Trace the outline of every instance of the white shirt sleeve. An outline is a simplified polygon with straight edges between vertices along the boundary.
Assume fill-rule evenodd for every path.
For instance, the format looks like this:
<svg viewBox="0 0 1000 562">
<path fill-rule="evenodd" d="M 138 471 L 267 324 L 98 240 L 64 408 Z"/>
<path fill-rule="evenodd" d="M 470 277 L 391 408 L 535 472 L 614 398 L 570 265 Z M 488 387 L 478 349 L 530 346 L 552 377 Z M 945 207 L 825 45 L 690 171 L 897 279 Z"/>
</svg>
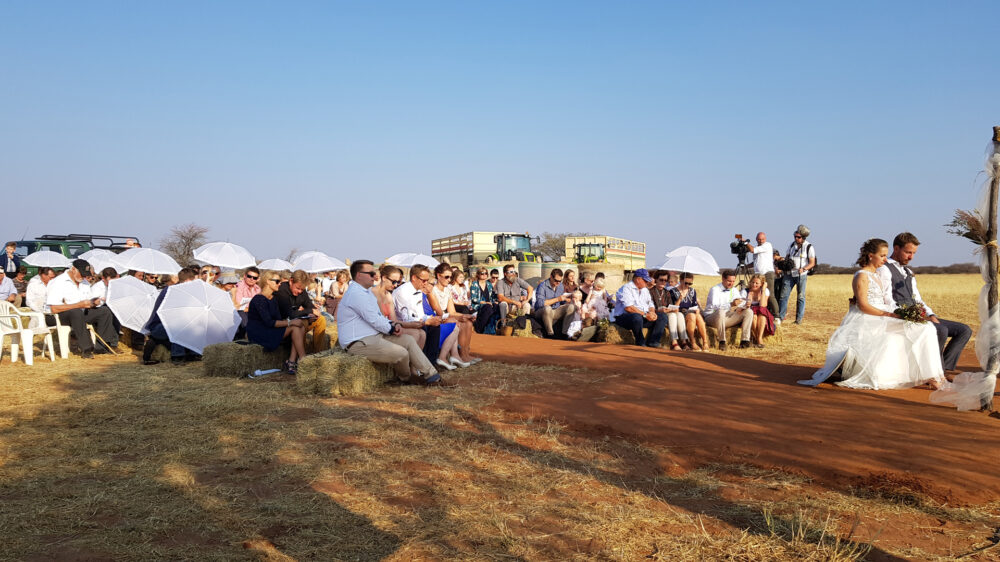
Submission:
<svg viewBox="0 0 1000 562">
<path fill-rule="evenodd" d="M 933 316 L 934 314 L 931 308 L 924 300 L 920 294 L 917 285 L 916 276 L 911 277 L 912 289 L 913 296 L 915 301 L 918 302 L 923 303 L 928 316 Z M 890 291 L 890 297 L 891 295 L 891 289 Z"/>
</svg>

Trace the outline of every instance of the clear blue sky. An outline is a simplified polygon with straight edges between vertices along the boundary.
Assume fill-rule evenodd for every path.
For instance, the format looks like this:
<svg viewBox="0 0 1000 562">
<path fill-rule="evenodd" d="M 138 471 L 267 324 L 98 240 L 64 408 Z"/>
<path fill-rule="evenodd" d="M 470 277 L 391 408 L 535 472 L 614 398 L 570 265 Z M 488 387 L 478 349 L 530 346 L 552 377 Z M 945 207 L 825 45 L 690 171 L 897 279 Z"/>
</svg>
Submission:
<svg viewBox="0 0 1000 562">
<path fill-rule="evenodd" d="M 0 103 L 0 181 L 4 200 L 3 239 L 73 231 L 136 235 L 151 246 L 173 225 L 192 222 L 211 227 L 210 237 L 244 244 L 261 259 L 283 255 L 291 248 L 322 250 L 341 258 L 383 258 L 398 251 L 429 251 L 431 238 L 472 230 L 592 231 L 647 241 L 651 263 L 679 244 L 702 245 L 726 265 L 731 234 L 764 230 L 783 248 L 797 223 L 809 225 L 822 262 L 847 265 L 864 239 L 910 229 L 924 241 L 915 265 L 972 261 L 971 244 L 943 232 L 954 208 L 972 208 L 990 126 L 1000 124 L 1000 73 L 995 59 L 999 2 L 672 3 L 668 2 L 18 2 L 0 2 Z"/>
</svg>

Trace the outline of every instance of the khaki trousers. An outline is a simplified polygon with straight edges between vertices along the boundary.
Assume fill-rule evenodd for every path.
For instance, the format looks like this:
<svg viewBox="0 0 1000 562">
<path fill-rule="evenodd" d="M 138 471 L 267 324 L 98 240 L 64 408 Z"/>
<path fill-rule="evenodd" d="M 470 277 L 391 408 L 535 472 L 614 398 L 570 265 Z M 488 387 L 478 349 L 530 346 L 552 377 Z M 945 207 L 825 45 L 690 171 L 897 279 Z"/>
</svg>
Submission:
<svg viewBox="0 0 1000 562">
<path fill-rule="evenodd" d="M 316 318 L 314 322 L 307 327 L 307 331 L 311 331 L 313 336 L 311 349 L 313 353 L 319 352 L 329 348 L 329 346 L 325 344 L 326 319 L 321 315 Z"/>
<path fill-rule="evenodd" d="M 738 325 L 741 327 L 741 335 L 742 341 L 750 341 L 751 329 L 754 315 L 752 310 L 748 309 L 732 308 L 724 312 L 717 309 L 704 317 L 706 324 L 715 328 L 718 340 L 721 343 L 726 341 L 726 329 Z"/>
<path fill-rule="evenodd" d="M 347 350 L 348 354 L 364 357 L 372 362 L 392 365 L 400 381 L 408 381 L 411 374 L 411 366 L 426 376 L 436 372 L 412 336 L 404 334 L 396 336 L 387 336 L 380 334 L 376 334 L 361 339 L 351 344 Z"/>
<path fill-rule="evenodd" d="M 560 330 L 561 334 L 566 334 L 572 321 L 576 308 L 574 304 L 565 304 L 554 309 L 549 306 L 544 306 L 534 312 L 533 317 L 537 320 L 542 323 L 546 334 L 550 336 L 554 335 L 554 330 L 553 325 L 555 321 L 562 320 L 562 324 Z"/>
</svg>

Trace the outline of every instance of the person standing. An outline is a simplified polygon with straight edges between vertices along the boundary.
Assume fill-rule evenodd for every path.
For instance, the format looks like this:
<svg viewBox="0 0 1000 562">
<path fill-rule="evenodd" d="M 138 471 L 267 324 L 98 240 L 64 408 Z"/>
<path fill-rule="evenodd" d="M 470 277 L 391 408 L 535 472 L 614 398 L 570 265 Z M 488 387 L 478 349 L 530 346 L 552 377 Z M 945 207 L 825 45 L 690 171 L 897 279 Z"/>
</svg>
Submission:
<svg viewBox="0 0 1000 562">
<path fill-rule="evenodd" d="M 768 242 L 765 232 L 758 232 L 756 238 L 757 246 L 747 244 L 754 256 L 754 274 L 763 275 L 765 280 L 769 295 L 767 302 L 767 307 L 773 316 L 778 313 L 779 307 L 775 291 L 775 283 L 774 250 L 772 244 Z"/>
<path fill-rule="evenodd" d="M 916 253 L 920 243 L 916 236 L 908 232 L 897 234 L 893 241 L 893 251 L 885 264 L 878 268 L 877 272 L 887 293 L 897 305 L 909 305 L 920 303 L 924 304 L 928 318 L 936 330 L 942 361 L 944 371 L 955 371 L 962 350 L 973 335 L 970 327 L 959 322 L 938 318 L 921 297 L 914 274 L 909 265 Z"/>
<path fill-rule="evenodd" d="M 816 264 L 815 250 L 812 244 L 806 241 L 811 231 L 804 225 L 799 225 L 793 234 L 794 239 L 786 254 L 786 259 L 792 261 L 792 268 L 782 276 L 783 284 L 776 323 L 780 325 L 787 313 L 787 306 L 793 286 L 796 290 L 797 303 L 795 324 L 802 324 L 804 315 L 806 298 L 806 279 Z"/>
<path fill-rule="evenodd" d="M 5 252 L 0 255 L 0 268 L 9 278 L 13 279 L 21 265 L 21 259 L 15 254 L 16 246 L 15 242 L 8 242 L 5 246 Z"/>
</svg>

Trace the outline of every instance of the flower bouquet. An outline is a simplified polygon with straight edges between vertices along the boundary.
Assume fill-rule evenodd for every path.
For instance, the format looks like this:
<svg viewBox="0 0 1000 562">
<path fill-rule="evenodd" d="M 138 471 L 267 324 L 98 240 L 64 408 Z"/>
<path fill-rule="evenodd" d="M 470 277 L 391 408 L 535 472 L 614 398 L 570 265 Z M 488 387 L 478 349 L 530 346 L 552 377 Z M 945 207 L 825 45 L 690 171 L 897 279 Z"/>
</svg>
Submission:
<svg viewBox="0 0 1000 562">
<path fill-rule="evenodd" d="M 903 320 L 914 323 L 924 323 L 928 321 L 928 317 L 926 307 L 921 303 L 916 303 L 909 305 L 904 305 L 898 306 L 893 313 Z"/>
</svg>

